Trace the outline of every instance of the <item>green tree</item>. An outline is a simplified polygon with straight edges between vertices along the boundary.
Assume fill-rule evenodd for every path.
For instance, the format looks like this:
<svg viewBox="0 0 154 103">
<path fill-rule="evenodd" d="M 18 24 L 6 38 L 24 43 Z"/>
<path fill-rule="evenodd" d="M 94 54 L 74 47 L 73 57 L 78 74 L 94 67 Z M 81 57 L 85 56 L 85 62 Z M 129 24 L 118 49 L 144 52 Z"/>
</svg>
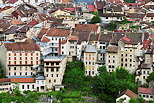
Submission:
<svg viewBox="0 0 154 103">
<path fill-rule="evenodd" d="M 91 20 L 92 25 L 93 24 L 102 22 L 101 21 L 101 20 L 99 16 L 97 15 L 95 15 Z"/>
<path fill-rule="evenodd" d="M 137 98 L 138 102 L 140 103 L 144 103 L 144 99 L 142 97 L 138 97 L 140 98 Z"/>
<path fill-rule="evenodd" d="M 108 31 L 112 31 L 116 29 L 117 27 L 117 26 L 116 22 L 112 21 L 108 24 L 107 25 L 107 29 Z"/>
<path fill-rule="evenodd" d="M 99 68 L 99 75 L 95 77 L 94 76 L 93 87 L 93 91 L 97 97 L 98 97 L 101 102 L 110 103 L 114 102 L 114 101 L 119 93 L 121 90 L 121 92 L 127 89 L 129 89 L 133 91 L 136 91 L 137 89 L 137 85 L 134 80 L 134 79 L 130 73 L 128 71 L 121 67 L 118 67 L 115 72 L 109 73 L 107 72 L 106 67 L 105 68 L 104 66 Z"/>
<path fill-rule="evenodd" d="M 154 72 L 152 72 L 152 74 L 151 72 L 147 78 L 147 81 L 150 82 L 150 81 L 154 81 Z"/>
<path fill-rule="evenodd" d="M 6 78 L 6 76 L 4 74 L 3 68 L 0 62 L 0 78 Z"/>
<path fill-rule="evenodd" d="M 138 100 L 137 100 L 133 98 L 132 97 L 129 101 L 129 103 L 139 103 Z"/>
<path fill-rule="evenodd" d="M 66 68 L 66 72 L 64 76 L 64 82 L 63 80 L 64 85 L 65 85 L 70 88 L 79 88 L 77 89 L 82 88 L 83 84 L 84 84 L 85 76 L 85 71 L 83 62 L 79 61 L 74 61 L 69 63 L 68 64 Z"/>
</svg>

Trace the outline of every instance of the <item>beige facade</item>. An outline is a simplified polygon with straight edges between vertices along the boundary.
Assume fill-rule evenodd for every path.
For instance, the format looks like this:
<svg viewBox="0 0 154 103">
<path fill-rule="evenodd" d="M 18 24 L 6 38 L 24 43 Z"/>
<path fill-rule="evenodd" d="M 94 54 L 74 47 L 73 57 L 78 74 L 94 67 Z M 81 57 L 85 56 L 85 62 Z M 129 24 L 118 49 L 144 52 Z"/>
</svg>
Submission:
<svg viewBox="0 0 154 103">
<path fill-rule="evenodd" d="M 62 83 L 63 77 L 65 70 L 66 66 L 67 58 L 66 56 L 59 56 L 55 57 L 51 56 L 52 57 L 48 57 L 44 59 L 44 75 L 46 76 L 46 80 L 47 88 L 49 89 L 53 89 L 54 85 L 61 85 Z"/>
<path fill-rule="evenodd" d="M 87 45 L 84 55 L 84 62 L 86 71 L 86 75 L 89 76 L 94 76 L 98 73 L 97 70 L 98 69 L 96 64 L 97 58 L 97 53 L 96 49 L 94 45 Z"/>
</svg>

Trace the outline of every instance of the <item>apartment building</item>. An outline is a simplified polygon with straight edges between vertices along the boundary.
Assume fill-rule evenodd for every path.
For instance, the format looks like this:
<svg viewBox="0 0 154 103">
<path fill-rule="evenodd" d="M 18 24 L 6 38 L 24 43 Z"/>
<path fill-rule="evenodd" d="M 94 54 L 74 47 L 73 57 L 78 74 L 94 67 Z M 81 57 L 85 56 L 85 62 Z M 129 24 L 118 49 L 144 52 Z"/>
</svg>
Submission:
<svg viewBox="0 0 154 103">
<path fill-rule="evenodd" d="M 47 88 L 50 89 L 54 89 L 55 86 L 59 86 L 59 90 L 61 87 L 61 83 L 62 85 L 63 76 L 65 71 L 67 59 L 68 58 L 64 55 L 52 56 L 48 55 L 50 56 L 47 56 L 43 58 L 44 66 L 44 75 L 46 76 L 46 80 Z"/>
<path fill-rule="evenodd" d="M 47 41 L 48 41 L 45 46 L 41 48 L 42 54 L 42 55 L 46 56 L 45 55 L 51 54 L 53 56 L 57 56 L 59 54 L 68 55 L 68 51 L 65 50 L 69 49 L 67 42 L 69 34 L 70 34 L 70 30 L 65 30 L 54 28 L 50 28 L 42 38 L 41 42 L 45 37 Z M 66 47 L 61 47 L 62 45 L 60 44 L 65 44 L 67 45 L 63 45 Z"/>
<path fill-rule="evenodd" d="M 106 50 L 106 64 L 107 70 L 108 72 L 112 72 L 115 71 L 116 67 L 120 66 L 119 65 L 119 59 L 118 50 L 118 46 L 113 45 L 109 45 Z"/>
<path fill-rule="evenodd" d="M 137 57 L 140 56 L 141 56 L 140 53 L 140 51 L 142 47 L 141 43 L 140 45 L 142 38 L 141 40 L 142 34 L 135 34 L 133 35 L 137 35 L 135 36 L 130 38 L 129 36 L 132 36 L 133 34 L 128 34 L 128 35 L 123 37 L 118 43 L 118 45 L 120 48 L 119 56 L 120 60 L 120 66 L 124 67 L 131 73 L 135 73 L 135 72 L 139 65 L 139 62 Z"/>
<path fill-rule="evenodd" d="M 20 76 L 20 75 L 24 76 L 24 75 L 26 76 L 35 74 L 36 71 L 32 69 L 34 68 L 32 67 L 38 67 L 36 66 L 40 65 L 40 49 L 39 45 L 35 44 L 36 43 L 32 40 L 29 39 L 24 42 L 4 42 L 0 48 L 0 60 L 2 64 L 3 68 L 4 66 L 5 75 L 10 76 Z"/>
<path fill-rule="evenodd" d="M 148 50 L 144 55 L 144 60 L 141 65 L 142 66 L 139 66 L 136 72 L 136 80 L 139 81 L 140 85 L 141 83 L 142 85 L 147 83 L 147 81 L 146 80 L 149 75 L 149 74 L 153 72 L 153 53 L 150 49 L 150 51 Z"/>
<path fill-rule="evenodd" d="M 86 75 L 90 76 L 94 76 L 97 75 L 98 71 L 97 70 L 96 64 L 97 58 L 97 51 L 95 46 L 93 45 L 87 45 L 85 49 L 84 56 L 84 62 L 86 71 Z"/>
</svg>

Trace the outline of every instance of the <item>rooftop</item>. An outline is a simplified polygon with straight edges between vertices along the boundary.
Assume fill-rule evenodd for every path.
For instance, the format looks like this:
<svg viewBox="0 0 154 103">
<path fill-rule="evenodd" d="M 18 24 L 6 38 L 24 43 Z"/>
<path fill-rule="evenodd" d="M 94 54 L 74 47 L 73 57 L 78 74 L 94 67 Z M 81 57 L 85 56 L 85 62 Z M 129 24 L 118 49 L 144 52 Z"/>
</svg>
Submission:
<svg viewBox="0 0 154 103">
<path fill-rule="evenodd" d="M 95 45 L 87 45 L 85 51 L 87 53 L 93 53 L 97 52 Z"/>
</svg>

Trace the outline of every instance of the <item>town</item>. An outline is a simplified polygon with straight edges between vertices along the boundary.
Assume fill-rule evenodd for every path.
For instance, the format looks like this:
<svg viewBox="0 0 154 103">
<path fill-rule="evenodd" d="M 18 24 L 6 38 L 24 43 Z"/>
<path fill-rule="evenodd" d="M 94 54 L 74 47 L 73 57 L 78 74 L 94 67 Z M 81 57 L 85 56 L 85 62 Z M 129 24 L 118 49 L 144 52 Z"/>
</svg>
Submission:
<svg viewBox="0 0 154 103">
<path fill-rule="evenodd" d="M 0 0 L 0 79 L 0 93 L 7 93 L 11 94 L 11 91 L 18 88 L 21 93 L 27 91 L 36 91 L 40 93 L 46 93 L 51 92 L 52 97 L 55 92 L 60 94 L 69 89 L 73 90 L 79 88 L 79 92 L 82 92 L 84 99 L 88 99 L 90 100 L 72 101 L 66 102 L 61 99 L 56 98 L 58 103 L 154 103 L 154 55 L 154 0 Z M 7 97 L 5 102 L 5 98 L 0 97 L 0 103 L 29 103 L 27 102 L 21 102 L 13 101 L 7 102 Z M 48 102 L 37 102 L 40 103 L 50 103 Z"/>
</svg>

